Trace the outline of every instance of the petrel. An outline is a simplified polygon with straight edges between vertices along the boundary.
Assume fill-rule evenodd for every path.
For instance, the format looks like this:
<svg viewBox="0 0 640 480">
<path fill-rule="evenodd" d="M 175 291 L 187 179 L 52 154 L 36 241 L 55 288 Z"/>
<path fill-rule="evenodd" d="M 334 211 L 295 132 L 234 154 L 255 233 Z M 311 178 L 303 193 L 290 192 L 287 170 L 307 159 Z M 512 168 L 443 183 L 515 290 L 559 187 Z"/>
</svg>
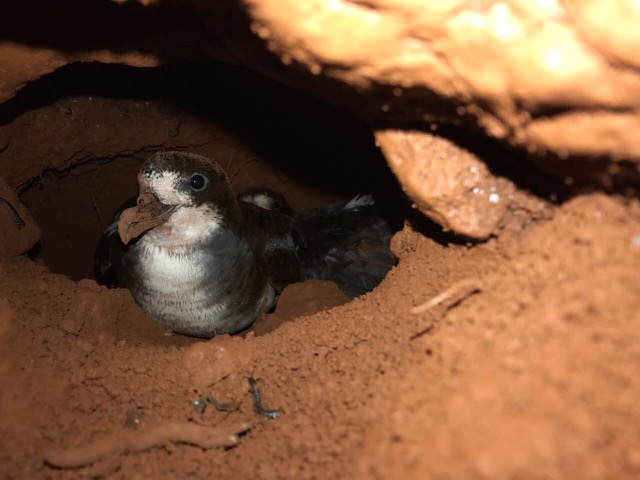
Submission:
<svg viewBox="0 0 640 480">
<path fill-rule="evenodd" d="M 369 196 L 360 196 L 348 203 L 295 212 L 281 196 L 268 190 L 255 191 L 236 196 L 224 171 L 215 161 L 196 154 L 169 151 L 156 153 L 142 165 L 138 178 L 139 196 L 123 204 L 101 237 L 95 255 L 96 276 L 101 282 L 129 289 L 134 299 L 151 318 L 178 333 L 201 337 L 235 333 L 247 327 L 273 307 L 278 295 L 286 285 L 311 278 L 334 280 L 352 298 L 374 288 L 398 260 L 388 249 L 392 232 Z"/>
<path fill-rule="evenodd" d="M 268 189 L 260 188 L 246 191 L 239 195 L 240 200 L 251 203 L 262 208 L 283 214 L 291 218 L 293 228 L 300 242 L 301 254 L 298 258 L 300 266 L 300 281 L 315 279 L 334 281 L 351 299 L 370 291 L 378 285 L 386 275 L 391 267 L 397 264 L 397 257 L 390 251 L 390 243 L 393 232 L 389 222 L 378 208 L 373 197 L 369 195 L 359 195 L 347 202 L 338 203 L 302 210 L 295 212 L 282 195 Z"/>
</svg>

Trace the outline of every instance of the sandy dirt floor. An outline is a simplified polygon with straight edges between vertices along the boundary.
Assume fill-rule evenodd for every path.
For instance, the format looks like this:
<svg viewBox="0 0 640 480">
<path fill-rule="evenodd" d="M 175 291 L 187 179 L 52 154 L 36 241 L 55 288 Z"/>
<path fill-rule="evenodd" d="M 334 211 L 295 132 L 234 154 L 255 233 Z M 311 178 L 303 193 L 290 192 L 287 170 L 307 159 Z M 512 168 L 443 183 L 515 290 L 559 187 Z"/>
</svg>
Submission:
<svg viewBox="0 0 640 480">
<path fill-rule="evenodd" d="M 392 242 L 401 262 L 375 291 L 347 304 L 285 322 L 282 315 L 297 315 L 296 300 L 305 303 L 302 292 L 284 297 L 276 324 L 268 326 L 268 318 L 245 335 L 203 341 L 172 334 L 148 320 L 125 290 L 109 290 L 90 280 L 75 282 L 23 257 L 4 260 L 0 266 L 0 322 L 2 398 L 0 463 L 4 478 L 259 478 L 638 478 L 640 474 L 640 307 L 640 202 L 590 193 L 562 204 L 553 220 L 474 246 L 449 243 L 426 222 L 411 220 Z M 205 448 L 171 430 L 171 422 L 187 422 L 226 437 L 248 421 L 253 427 L 239 437 L 237 446 Z M 247 378 L 255 377 L 267 408 L 283 410 L 279 419 L 257 417 Z M 202 415 L 194 410 L 194 401 L 205 395 L 240 404 L 236 411 L 222 412 L 209 405 Z M 292 289 L 320 289 L 329 306 L 342 303 L 326 285 L 296 286 Z M 74 468 L 53 467 L 49 463 L 88 463 Z"/>
<path fill-rule="evenodd" d="M 640 479 L 640 203 L 638 199 L 593 193 L 576 195 L 558 206 L 552 219 L 531 224 L 525 231 L 506 230 L 487 242 L 472 244 L 443 233 L 413 209 L 391 245 L 401 261 L 375 291 L 349 303 L 333 283 L 311 282 L 287 287 L 275 311 L 239 335 L 203 340 L 174 335 L 148 319 L 125 290 L 103 288 L 92 280 L 92 251 L 102 228 L 117 205 L 136 191 L 135 172 L 153 148 L 179 148 L 217 158 L 232 176 L 236 190 L 263 185 L 286 195 L 294 208 L 304 208 L 366 191 L 381 171 L 390 175 L 367 127 L 293 93 L 227 75 L 205 75 L 197 65 L 198 75 L 138 72 L 128 79 L 144 90 L 158 74 L 194 98 L 190 101 L 157 102 L 150 99 L 126 100 L 127 96 L 58 98 L 5 115 L 7 140 L 0 169 L 11 188 L 38 174 L 42 181 L 22 192 L 21 198 L 43 231 L 42 246 L 34 261 L 24 256 L 0 259 L 0 478 L 23 479 L 327 478 L 480 479 Z M 255 378 L 267 409 L 281 409 L 278 419 L 257 416 L 248 378 Z M 221 412 L 209 403 L 201 414 L 193 404 L 206 395 L 239 408 Z M 383 197 L 397 194 L 387 183 L 375 188 Z M 108 69 L 95 75 L 114 85 Z M 223 79 L 222 88 L 209 88 L 215 78 Z M 74 76 L 56 80 L 66 88 Z M 45 92 L 58 90 L 48 83 Z"/>
</svg>

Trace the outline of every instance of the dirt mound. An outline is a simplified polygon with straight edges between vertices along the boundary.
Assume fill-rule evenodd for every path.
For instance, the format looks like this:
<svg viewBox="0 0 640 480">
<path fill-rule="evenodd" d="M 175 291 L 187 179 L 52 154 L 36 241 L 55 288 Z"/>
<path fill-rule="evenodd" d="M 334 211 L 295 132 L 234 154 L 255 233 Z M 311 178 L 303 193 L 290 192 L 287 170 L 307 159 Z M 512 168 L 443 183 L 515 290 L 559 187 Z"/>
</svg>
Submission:
<svg viewBox="0 0 640 480">
<path fill-rule="evenodd" d="M 639 295 L 640 275 L 639 202 L 592 195 L 575 199 L 560 208 L 555 218 L 524 233 L 472 247 L 436 242 L 408 226 L 393 240 L 401 261 L 379 288 L 359 300 L 284 324 L 265 336 L 225 337 L 202 341 L 171 334 L 148 319 L 124 290 L 109 290 L 88 280 L 76 283 L 22 257 L 3 261 L 0 282 L 2 409 L 0 432 L 6 441 L 0 459 L 6 478 L 83 478 L 108 474 L 109 478 L 203 478 L 215 474 L 236 478 L 636 478 L 640 473 L 640 406 Z M 59 470 L 44 464 L 45 454 L 53 449 L 82 446 L 117 432 L 126 435 L 184 421 L 226 426 L 249 421 L 255 425 L 233 449 L 205 449 L 170 440 L 139 451 L 107 454 L 89 466 Z M 279 419 L 258 418 L 246 379 L 256 377 L 266 406 L 283 411 Z M 223 413 L 210 406 L 201 414 L 194 410 L 194 401 L 205 395 L 240 404 L 237 410 Z M 418 315 L 411 310 L 453 286 L 448 296 Z M 476 278 L 481 291 L 456 294 L 456 283 Z"/>
</svg>

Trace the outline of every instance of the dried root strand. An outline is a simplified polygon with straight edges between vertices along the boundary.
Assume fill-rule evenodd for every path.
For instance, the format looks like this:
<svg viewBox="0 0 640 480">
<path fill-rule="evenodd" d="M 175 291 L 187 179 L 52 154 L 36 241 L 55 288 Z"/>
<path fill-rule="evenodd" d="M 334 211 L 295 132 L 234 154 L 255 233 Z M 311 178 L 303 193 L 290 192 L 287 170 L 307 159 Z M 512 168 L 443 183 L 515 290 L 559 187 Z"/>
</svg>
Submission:
<svg viewBox="0 0 640 480">
<path fill-rule="evenodd" d="M 468 278 L 455 283 L 441 293 L 420 305 L 415 307 L 410 311 L 414 314 L 420 314 L 446 301 L 451 305 L 453 305 L 463 300 L 467 297 L 475 293 L 481 292 L 483 288 L 483 284 L 481 280 L 477 278 Z"/>
<path fill-rule="evenodd" d="M 20 216 L 17 211 L 9 201 L 4 198 L 0 197 L 0 205 L 3 205 L 9 212 L 18 230 L 19 230 L 26 225 L 24 221 Z"/>
<path fill-rule="evenodd" d="M 117 454 L 144 450 L 170 442 L 190 444 L 205 449 L 217 447 L 230 447 L 239 444 L 239 435 L 253 428 L 251 423 L 241 423 L 230 425 L 211 427 L 185 422 L 169 422 L 145 431 L 132 431 L 112 433 L 101 438 L 90 444 L 68 449 L 57 449 L 49 451 L 45 457 L 45 461 L 48 465 L 59 468 L 76 468 L 88 465 Z"/>
<path fill-rule="evenodd" d="M 271 410 L 266 408 L 263 403 L 261 391 L 259 389 L 256 381 L 253 377 L 249 377 L 248 380 L 251 391 L 254 397 L 254 403 L 257 415 L 267 418 L 274 419 L 279 418 L 282 413 L 280 409 Z"/>
</svg>

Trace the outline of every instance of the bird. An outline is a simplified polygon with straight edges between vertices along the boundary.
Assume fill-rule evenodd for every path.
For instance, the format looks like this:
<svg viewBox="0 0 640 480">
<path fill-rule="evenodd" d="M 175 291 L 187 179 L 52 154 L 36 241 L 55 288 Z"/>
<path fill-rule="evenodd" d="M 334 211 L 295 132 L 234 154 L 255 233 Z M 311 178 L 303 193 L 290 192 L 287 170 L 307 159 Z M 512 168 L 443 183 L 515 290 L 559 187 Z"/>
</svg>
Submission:
<svg viewBox="0 0 640 480">
<path fill-rule="evenodd" d="M 218 163 L 196 154 L 169 151 L 156 153 L 142 165 L 138 176 L 139 194 L 135 202 L 128 200 L 119 210 L 98 243 L 95 260 L 98 279 L 114 279 L 116 285 L 130 290 L 135 301 L 155 321 L 177 333 L 204 338 L 241 331 L 273 306 L 277 291 L 299 279 L 297 258 L 290 231 L 290 221 L 284 216 L 237 200 L 231 188 L 229 179 Z M 280 248 L 267 249 L 267 239 L 276 240 Z"/>
<path fill-rule="evenodd" d="M 373 195 L 358 195 L 351 200 L 298 211 L 293 210 L 283 195 L 265 188 L 249 189 L 238 196 L 240 200 L 251 203 L 262 208 L 284 214 L 292 219 L 292 225 L 297 236 L 301 253 L 300 258 L 300 281 L 315 279 L 333 281 L 352 299 L 372 290 L 381 282 L 391 268 L 397 264 L 398 258 L 390 251 L 390 242 L 394 232 L 390 222 L 378 207 Z"/>
<path fill-rule="evenodd" d="M 103 284 L 130 289 L 134 301 L 156 322 L 180 334 L 208 338 L 218 335 L 236 333 L 245 329 L 263 314 L 271 310 L 285 286 L 312 278 L 334 280 L 352 298 L 374 288 L 398 260 L 389 248 L 392 231 L 375 209 L 375 203 L 371 196 L 359 196 L 345 203 L 297 211 L 293 210 L 282 195 L 267 189 L 251 190 L 236 196 L 225 171 L 213 160 L 197 154 L 173 151 L 158 151 L 143 163 L 138 176 L 139 195 L 123 203 L 99 239 L 94 258 L 96 278 Z"/>
</svg>

